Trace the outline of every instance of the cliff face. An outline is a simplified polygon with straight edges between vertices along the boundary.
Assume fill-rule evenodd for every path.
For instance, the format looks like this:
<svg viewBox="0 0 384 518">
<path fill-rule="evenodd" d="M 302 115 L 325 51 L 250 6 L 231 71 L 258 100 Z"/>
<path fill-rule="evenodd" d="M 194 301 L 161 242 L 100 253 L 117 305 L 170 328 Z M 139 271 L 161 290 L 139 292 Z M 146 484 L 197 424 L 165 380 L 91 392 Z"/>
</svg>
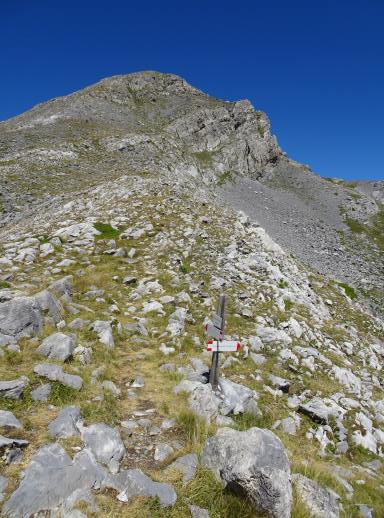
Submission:
<svg viewBox="0 0 384 518">
<path fill-rule="evenodd" d="M 60 174 L 71 176 L 68 170 L 72 168 L 88 169 L 90 161 L 94 164 L 93 176 L 109 174 L 107 170 L 114 169 L 115 164 L 127 174 L 144 171 L 159 174 L 163 171 L 170 171 L 180 176 L 191 175 L 207 183 L 214 181 L 221 175 L 228 172 L 258 177 L 282 156 L 275 139 L 271 134 L 268 119 L 264 113 L 255 111 L 248 101 L 231 103 L 212 98 L 196 89 L 177 76 L 152 72 L 143 72 L 128 75 L 112 77 L 74 94 L 45 103 L 18 117 L 2 123 L 0 145 L 3 175 L 7 174 L 7 165 L 12 166 L 15 159 L 22 160 L 32 183 L 49 184 L 50 175 L 53 179 L 62 165 Z M 52 166 L 50 172 L 45 169 Z M 42 182 L 38 181 L 41 173 Z"/>
</svg>

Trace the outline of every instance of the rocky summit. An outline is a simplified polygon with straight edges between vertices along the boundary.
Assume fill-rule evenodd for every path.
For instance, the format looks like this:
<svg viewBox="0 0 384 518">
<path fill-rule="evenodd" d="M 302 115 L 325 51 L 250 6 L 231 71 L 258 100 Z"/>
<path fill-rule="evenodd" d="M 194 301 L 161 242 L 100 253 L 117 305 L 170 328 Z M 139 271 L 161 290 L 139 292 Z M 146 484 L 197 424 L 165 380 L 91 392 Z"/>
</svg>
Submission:
<svg viewBox="0 0 384 518">
<path fill-rule="evenodd" d="M 144 72 L 109 78 L 79 92 L 41 104 L 22 115 L 0 123 L 0 503 L 2 517 L 116 517 L 275 518 L 384 517 L 384 389 L 382 365 L 384 357 L 384 231 L 384 182 L 350 182 L 317 176 L 307 167 L 288 159 L 271 132 L 267 116 L 246 101 L 230 102 L 209 97 L 176 75 Z M 218 388 L 208 383 L 212 352 L 208 352 L 205 325 L 213 317 L 222 293 L 227 297 L 225 339 L 241 343 L 240 351 L 220 353 Z"/>
</svg>

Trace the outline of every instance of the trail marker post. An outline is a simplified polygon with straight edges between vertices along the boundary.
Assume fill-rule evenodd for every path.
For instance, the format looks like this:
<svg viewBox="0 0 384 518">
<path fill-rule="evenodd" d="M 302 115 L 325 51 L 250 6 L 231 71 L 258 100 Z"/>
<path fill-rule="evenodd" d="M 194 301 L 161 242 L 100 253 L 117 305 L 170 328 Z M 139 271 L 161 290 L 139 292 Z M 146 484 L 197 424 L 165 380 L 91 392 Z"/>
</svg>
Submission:
<svg viewBox="0 0 384 518">
<path fill-rule="evenodd" d="M 224 340 L 225 317 L 226 315 L 226 296 L 221 294 L 218 306 L 217 313 L 213 316 L 212 321 L 207 323 L 206 328 L 206 332 L 212 339 L 208 341 L 207 347 L 207 351 L 212 353 L 212 363 L 209 375 L 209 382 L 211 385 L 213 390 L 216 390 L 218 386 L 219 372 L 219 352 L 235 352 L 240 350 L 240 343 L 233 340 Z"/>
</svg>

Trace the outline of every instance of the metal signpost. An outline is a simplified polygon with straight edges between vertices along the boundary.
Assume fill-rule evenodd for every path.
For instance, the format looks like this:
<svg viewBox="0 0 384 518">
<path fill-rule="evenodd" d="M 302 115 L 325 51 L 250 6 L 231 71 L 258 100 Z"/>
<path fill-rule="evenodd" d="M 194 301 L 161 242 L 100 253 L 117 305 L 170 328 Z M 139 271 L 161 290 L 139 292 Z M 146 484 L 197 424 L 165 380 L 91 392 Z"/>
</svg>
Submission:
<svg viewBox="0 0 384 518">
<path fill-rule="evenodd" d="M 213 317 L 211 322 L 206 325 L 206 334 L 213 339 L 208 341 L 207 351 L 212 353 L 212 363 L 209 378 L 209 382 L 211 385 L 213 390 L 216 390 L 218 386 L 219 360 L 219 352 L 235 352 L 240 350 L 240 342 L 229 340 L 223 340 L 225 323 L 226 301 L 226 296 L 221 294 L 217 311 L 217 313 Z"/>
</svg>

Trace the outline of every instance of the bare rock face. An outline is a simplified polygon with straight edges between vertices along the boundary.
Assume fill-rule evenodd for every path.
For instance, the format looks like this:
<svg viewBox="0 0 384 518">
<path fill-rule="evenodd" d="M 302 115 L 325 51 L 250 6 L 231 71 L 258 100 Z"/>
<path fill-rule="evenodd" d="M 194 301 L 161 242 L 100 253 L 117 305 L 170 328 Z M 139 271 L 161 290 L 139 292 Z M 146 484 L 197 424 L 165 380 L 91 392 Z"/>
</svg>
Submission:
<svg viewBox="0 0 384 518">
<path fill-rule="evenodd" d="M 210 107 L 205 106 L 180 119 L 168 126 L 167 131 L 174 133 L 187 145 L 200 161 L 205 161 L 205 165 L 212 169 L 217 168 L 223 172 L 228 171 L 257 177 L 262 174 L 262 168 L 277 161 L 281 152 L 274 137 L 270 136 L 269 121 L 264 113 L 256 112 L 249 101 L 244 100 L 234 103 L 224 103 Z"/>
<path fill-rule="evenodd" d="M 172 485 L 165 483 L 154 482 L 139 469 L 123 470 L 116 475 L 110 477 L 105 481 L 104 486 L 113 488 L 120 492 L 116 497 L 122 502 L 128 502 L 130 498 L 139 496 L 154 497 L 158 498 L 162 507 L 167 507 L 172 506 L 176 502 L 177 496 L 175 491 Z"/>
<path fill-rule="evenodd" d="M 3 410 L 0 410 L 0 428 L 15 429 L 22 429 L 23 427 L 20 421 L 16 418 L 12 412 Z"/>
<path fill-rule="evenodd" d="M 22 376 L 19 378 L 14 380 L 6 381 L 0 381 L 0 396 L 11 399 L 19 399 L 22 397 L 24 389 L 25 389 L 29 382 L 28 378 L 26 376 Z"/>
<path fill-rule="evenodd" d="M 80 436 L 78 425 L 82 426 L 82 419 L 79 407 L 71 406 L 63 408 L 58 415 L 48 426 L 48 432 L 51 437 L 60 438 L 66 438 L 74 436 Z"/>
<path fill-rule="evenodd" d="M 112 473 L 117 473 L 119 468 L 120 462 L 125 454 L 125 448 L 117 429 L 109 426 L 103 423 L 97 423 L 81 429 L 81 437 L 88 449 L 92 451 L 98 461 L 107 466 Z"/>
<path fill-rule="evenodd" d="M 339 514 L 338 495 L 329 489 L 321 487 L 318 483 L 300 474 L 296 474 L 292 477 L 299 496 L 314 518 L 339 518 Z"/>
<path fill-rule="evenodd" d="M 82 378 L 77 375 L 72 375 L 65 372 L 62 367 L 58 365 L 52 364 L 42 363 L 44 364 L 39 364 L 34 367 L 34 372 L 38 375 L 46 378 L 52 381 L 58 381 L 64 385 L 79 391 L 82 388 L 83 382 Z"/>
<path fill-rule="evenodd" d="M 3 515 L 12 518 L 18 518 L 22 516 L 30 516 L 36 513 L 49 511 L 54 513 L 61 509 L 65 509 L 76 501 L 76 493 L 79 497 L 89 493 L 92 488 L 99 488 L 107 473 L 99 466 L 90 452 L 86 450 L 82 451 L 72 460 L 61 445 L 56 443 L 42 447 L 35 453 L 26 469 L 19 486 L 3 507 Z"/>
<path fill-rule="evenodd" d="M 251 501 L 257 510 L 267 514 L 273 518 L 291 518 L 292 494 L 290 467 L 287 455 L 281 441 L 271 431 L 257 428 L 251 428 L 243 433 L 229 428 L 221 428 L 215 436 L 210 438 L 205 443 L 201 461 L 204 467 L 211 468 L 226 488 L 245 496 Z"/>
<path fill-rule="evenodd" d="M 36 352 L 51 359 L 64 361 L 71 356 L 75 348 L 75 342 L 73 338 L 64 334 L 60 332 L 59 333 L 55 333 L 44 339 L 40 346 L 38 348 Z"/>
<path fill-rule="evenodd" d="M 42 309 L 35 297 L 16 297 L 8 301 L 0 303 L 0 344 L 6 344 L 24 337 L 34 336 L 41 331 L 43 324 L 43 316 Z"/>
</svg>

